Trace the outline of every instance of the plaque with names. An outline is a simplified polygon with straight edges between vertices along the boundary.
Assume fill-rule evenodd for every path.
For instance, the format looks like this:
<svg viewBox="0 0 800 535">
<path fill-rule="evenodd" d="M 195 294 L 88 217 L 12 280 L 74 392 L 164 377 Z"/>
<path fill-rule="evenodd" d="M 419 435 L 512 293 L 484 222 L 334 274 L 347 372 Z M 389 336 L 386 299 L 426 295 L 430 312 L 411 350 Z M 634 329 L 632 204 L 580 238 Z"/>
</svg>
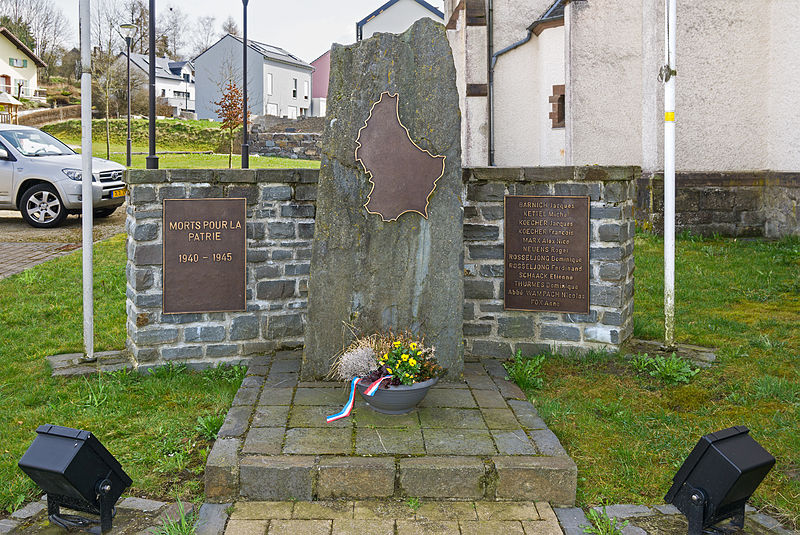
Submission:
<svg viewBox="0 0 800 535">
<path fill-rule="evenodd" d="M 542 311 L 576 313 L 589 313 L 589 197 L 555 196 L 505 196 L 504 287 L 504 308 L 510 310 Z"/>
<path fill-rule="evenodd" d="M 164 199 L 163 204 L 163 280 L 163 312 L 169 314 L 180 313 L 228 312 L 245 310 L 246 282 L 246 199 L 242 198 L 214 199 Z"/>
</svg>

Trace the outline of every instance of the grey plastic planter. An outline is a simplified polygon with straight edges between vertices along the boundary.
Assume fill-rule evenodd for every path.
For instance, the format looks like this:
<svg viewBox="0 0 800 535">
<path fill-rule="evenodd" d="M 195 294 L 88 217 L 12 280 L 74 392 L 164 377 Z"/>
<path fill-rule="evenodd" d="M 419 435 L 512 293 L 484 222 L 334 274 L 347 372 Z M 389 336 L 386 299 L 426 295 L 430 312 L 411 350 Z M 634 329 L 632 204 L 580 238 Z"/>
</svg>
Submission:
<svg viewBox="0 0 800 535">
<path fill-rule="evenodd" d="M 438 382 L 438 376 L 426 381 L 406 386 L 406 385 L 391 386 L 387 389 L 379 388 L 372 397 L 366 396 L 364 393 L 368 385 L 357 384 L 357 389 L 362 398 L 364 399 L 369 407 L 379 413 L 396 415 L 405 414 L 413 410 L 416 406 L 425 396 L 430 388 Z"/>
</svg>

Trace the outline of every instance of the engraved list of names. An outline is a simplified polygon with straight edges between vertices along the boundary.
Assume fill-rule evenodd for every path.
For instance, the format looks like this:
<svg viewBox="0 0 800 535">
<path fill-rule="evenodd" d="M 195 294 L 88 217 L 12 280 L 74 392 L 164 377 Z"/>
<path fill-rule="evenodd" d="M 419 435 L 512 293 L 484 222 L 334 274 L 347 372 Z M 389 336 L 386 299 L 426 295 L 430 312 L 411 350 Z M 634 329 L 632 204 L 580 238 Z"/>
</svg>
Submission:
<svg viewBox="0 0 800 535">
<path fill-rule="evenodd" d="M 505 286 L 504 309 L 518 310 L 589 313 L 589 198 L 564 196 L 505 196 Z"/>
</svg>

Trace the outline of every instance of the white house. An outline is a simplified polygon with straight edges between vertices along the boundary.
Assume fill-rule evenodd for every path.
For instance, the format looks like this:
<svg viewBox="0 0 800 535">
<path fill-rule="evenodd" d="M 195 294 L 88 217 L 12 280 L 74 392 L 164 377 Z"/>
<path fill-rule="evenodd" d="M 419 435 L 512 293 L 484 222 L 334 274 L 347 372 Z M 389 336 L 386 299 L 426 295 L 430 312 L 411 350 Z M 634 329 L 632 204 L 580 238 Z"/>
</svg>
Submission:
<svg viewBox="0 0 800 535">
<path fill-rule="evenodd" d="M 356 37 L 358 41 L 368 38 L 378 32 L 387 33 L 401 33 L 408 29 L 413 23 L 422 18 L 429 18 L 444 24 L 444 15 L 440 10 L 423 0 L 390 0 L 364 18 L 356 23 Z"/>
<path fill-rule="evenodd" d="M 0 27 L 0 90 L 16 97 L 32 99 L 44 101 L 47 93 L 38 89 L 38 68 L 47 65 L 13 34 L 6 27 Z"/>
<path fill-rule="evenodd" d="M 646 173 L 659 171 L 663 164 L 663 85 L 657 78 L 663 62 L 663 2 L 634 2 L 619 0 L 494 0 L 491 14 L 488 8 L 489 0 L 445 0 L 448 34 L 455 58 L 462 113 L 462 152 L 465 167 L 485 166 L 491 163 L 497 166 L 602 165 L 637 165 Z M 771 0 L 748 2 L 678 0 L 676 126 L 677 130 L 676 165 L 678 172 L 742 172 L 751 170 L 794 171 L 800 169 L 800 140 L 796 127 L 800 122 L 797 89 L 800 85 L 796 41 L 800 26 L 800 3 Z"/>
<path fill-rule="evenodd" d="M 156 57 L 156 81 L 156 97 L 166 99 L 167 103 L 173 108 L 173 116 L 179 116 L 181 111 L 195 112 L 195 76 L 193 64 L 187 61 L 172 62 L 167 58 Z M 146 79 L 149 75 L 149 55 L 131 53 L 131 69 L 139 69 Z M 121 60 L 124 61 L 126 55 L 120 54 Z"/>
<path fill-rule="evenodd" d="M 278 47 L 248 39 L 248 105 L 252 115 L 270 115 L 292 118 L 310 115 L 312 88 L 312 75 L 314 67 L 287 51 Z M 228 80 L 234 80 L 241 88 L 242 68 L 242 39 L 228 34 L 194 59 L 197 84 L 197 113 L 199 119 L 218 119 L 214 102 L 220 100 L 222 89 Z"/>
</svg>

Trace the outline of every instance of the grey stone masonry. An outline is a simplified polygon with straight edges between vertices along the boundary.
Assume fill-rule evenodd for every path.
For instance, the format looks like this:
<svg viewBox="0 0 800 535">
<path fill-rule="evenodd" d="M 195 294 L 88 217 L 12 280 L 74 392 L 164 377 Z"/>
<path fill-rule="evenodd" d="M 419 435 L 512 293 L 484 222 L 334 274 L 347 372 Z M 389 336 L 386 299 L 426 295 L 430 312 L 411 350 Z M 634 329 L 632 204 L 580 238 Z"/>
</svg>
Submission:
<svg viewBox="0 0 800 535">
<path fill-rule="evenodd" d="M 465 302 L 464 325 L 465 352 L 472 355 L 505 358 L 519 350 L 525 355 L 546 350 L 562 351 L 618 348 L 633 334 L 633 253 L 634 223 L 633 214 L 635 183 L 641 173 L 638 167 L 584 167 L 522 168 L 477 168 L 464 170 L 464 246 Z M 590 196 L 590 310 L 588 314 L 512 311 L 503 309 L 504 259 L 504 195 L 551 195 Z"/>
<path fill-rule="evenodd" d="M 128 234 L 127 299 L 126 305 L 128 334 L 127 347 L 139 367 L 150 367 L 169 361 L 181 361 L 198 367 L 249 360 L 252 355 L 302 347 L 305 321 L 310 252 L 316 206 L 315 193 L 319 172 L 313 169 L 175 170 L 132 170 L 126 175 L 129 188 L 126 228 Z M 246 247 L 247 251 L 247 277 L 246 312 L 224 313 L 162 314 L 162 204 L 164 199 L 198 199 L 211 197 L 238 197 L 247 199 Z"/>
</svg>

